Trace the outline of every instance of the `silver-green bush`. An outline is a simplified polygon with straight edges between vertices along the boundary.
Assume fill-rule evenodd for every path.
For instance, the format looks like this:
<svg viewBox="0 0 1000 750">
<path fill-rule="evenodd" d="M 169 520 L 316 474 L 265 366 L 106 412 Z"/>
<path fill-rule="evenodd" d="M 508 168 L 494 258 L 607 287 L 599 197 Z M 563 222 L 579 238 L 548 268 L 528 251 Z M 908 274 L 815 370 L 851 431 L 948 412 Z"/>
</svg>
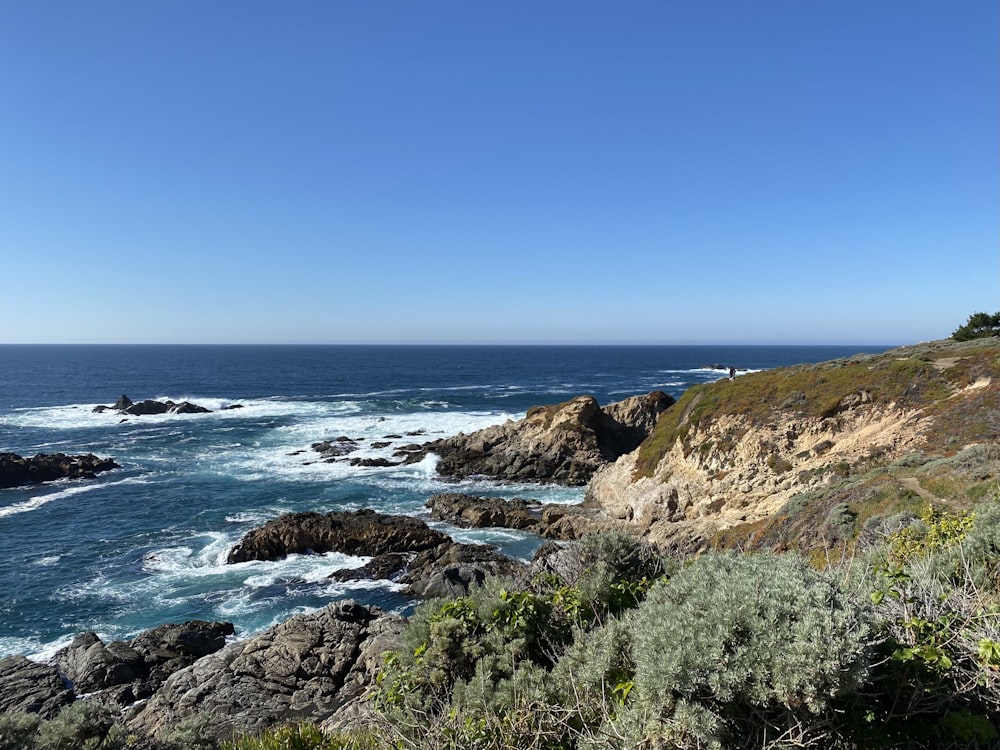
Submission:
<svg viewBox="0 0 1000 750">
<path fill-rule="evenodd" d="M 698 559 L 668 581 L 657 583 L 639 609 L 634 629 L 635 692 L 638 705 L 631 708 L 652 717 L 645 727 L 657 735 L 657 726 L 670 726 L 670 742 L 679 747 L 726 746 L 761 746 L 763 742 L 802 737 L 826 724 L 831 700 L 857 689 L 865 680 L 869 662 L 870 622 L 866 608 L 854 604 L 832 579 L 792 555 L 744 555 L 710 553 Z"/>
</svg>

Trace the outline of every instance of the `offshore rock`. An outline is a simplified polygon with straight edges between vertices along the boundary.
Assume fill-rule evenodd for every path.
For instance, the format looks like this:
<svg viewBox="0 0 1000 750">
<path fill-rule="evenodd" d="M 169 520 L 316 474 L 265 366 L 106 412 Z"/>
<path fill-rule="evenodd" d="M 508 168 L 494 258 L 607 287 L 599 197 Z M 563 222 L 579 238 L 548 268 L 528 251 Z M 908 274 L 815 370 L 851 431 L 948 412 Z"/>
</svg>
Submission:
<svg viewBox="0 0 1000 750">
<path fill-rule="evenodd" d="M 66 705 L 73 702 L 75 698 L 74 692 L 64 681 L 54 666 L 38 663 L 21 656 L 10 656 L 0 660 L 0 715 L 12 713 L 25 713 L 38 714 L 45 718 L 52 718 Z"/>
<path fill-rule="evenodd" d="M 392 648 L 405 620 L 350 601 L 334 603 L 315 613 L 296 616 L 247 640 L 233 643 L 170 676 L 159 691 L 126 719 L 129 730 L 162 736 L 182 722 L 199 724 L 204 734 L 218 740 L 258 732 L 266 728 L 294 721 L 324 722 L 349 702 L 358 700 L 372 685 L 384 651 Z"/>
<path fill-rule="evenodd" d="M 114 411 L 124 415 L 138 416 L 160 414 L 184 414 L 209 413 L 211 409 L 186 401 L 176 403 L 170 400 L 160 401 L 147 399 L 135 404 L 127 395 L 122 394 L 113 406 L 97 405 L 92 411 L 96 413 L 102 413 L 108 411 Z M 239 404 L 225 408 L 239 408 Z"/>
<path fill-rule="evenodd" d="M 121 467 L 110 458 L 100 458 L 92 454 L 70 456 L 62 453 L 48 454 L 38 454 L 33 457 L 25 458 L 13 453 L 0 453 L 0 489 L 63 479 L 93 478 L 99 473 Z"/>
<path fill-rule="evenodd" d="M 394 552 L 417 552 L 434 547 L 448 541 L 448 537 L 415 518 L 380 514 L 372 510 L 347 511 L 322 514 L 313 512 L 286 514 L 248 532 L 227 556 L 227 563 L 238 563 L 253 560 L 278 560 L 290 554 L 311 552 L 319 554 L 334 551 L 352 555 L 373 556 Z"/>
<path fill-rule="evenodd" d="M 439 455 L 437 471 L 443 475 L 459 477 L 482 475 L 508 480 L 556 482 L 569 485 L 584 485 L 599 468 L 636 448 L 648 434 L 660 414 L 674 403 L 674 399 L 661 391 L 630 398 L 602 409 L 592 396 L 580 396 L 554 406 L 532 407 L 524 419 L 489 427 L 468 435 L 463 434 L 425 444 L 421 450 L 409 453 L 407 462 L 419 461 L 430 452 Z"/>
<path fill-rule="evenodd" d="M 432 518 L 465 528 L 485 528 L 498 527 L 529 531 L 549 539 L 562 540 L 575 540 L 588 533 L 607 528 L 608 521 L 599 510 L 572 505 L 558 504 L 544 504 L 537 501 L 520 498 L 507 499 L 492 497 L 481 497 L 458 493 L 442 493 L 431 496 L 427 502 Z"/>
</svg>

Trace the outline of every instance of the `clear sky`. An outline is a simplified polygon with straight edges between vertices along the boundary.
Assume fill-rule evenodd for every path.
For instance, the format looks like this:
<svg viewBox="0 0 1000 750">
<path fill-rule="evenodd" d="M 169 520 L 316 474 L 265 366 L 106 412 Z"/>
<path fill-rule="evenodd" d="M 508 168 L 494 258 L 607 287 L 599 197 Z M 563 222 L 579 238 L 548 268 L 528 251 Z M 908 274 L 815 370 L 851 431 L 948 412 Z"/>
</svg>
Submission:
<svg viewBox="0 0 1000 750">
<path fill-rule="evenodd" d="M 948 336 L 971 312 L 1000 310 L 1000 12 L 996 0 L 516 0 L 78 1 L 9 0 L 0 4 L 0 343 L 906 343 Z"/>
</svg>

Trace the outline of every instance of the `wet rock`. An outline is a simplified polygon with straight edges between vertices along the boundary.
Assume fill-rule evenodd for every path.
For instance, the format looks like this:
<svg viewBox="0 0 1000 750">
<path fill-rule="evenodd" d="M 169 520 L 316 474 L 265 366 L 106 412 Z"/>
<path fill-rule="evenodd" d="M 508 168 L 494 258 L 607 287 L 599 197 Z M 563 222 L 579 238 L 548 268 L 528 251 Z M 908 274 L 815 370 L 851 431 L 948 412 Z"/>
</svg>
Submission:
<svg viewBox="0 0 1000 750">
<path fill-rule="evenodd" d="M 405 570 L 411 555 L 400 553 L 389 553 L 373 557 L 367 564 L 357 568 L 345 569 L 336 571 L 330 575 L 329 579 L 338 581 L 371 580 L 392 580 Z"/>
<path fill-rule="evenodd" d="M 286 514 L 248 532 L 228 555 L 227 563 L 237 563 L 252 560 L 276 560 L 293 553 L 323 553 L 334 551 L 355 555 L 373 556 L 394 552 L 418 552 L 435 546 L 449 540 L 447 536 L 430 528 L 423 522 L 411 517 L 379 514 L 371 509 L 348 512 Z"/>
<path fill-rule="evenodd" d="M 25 458 L 13 453 L 0 453 L 0 489 L 63 479 L 95 478 L 96 474 L 121 467 L 110 458 L 100 458 L 92 454 L 70 456 L 62 453 L 48 454 L 38 454 L 33 457 Z"/>
</svg>

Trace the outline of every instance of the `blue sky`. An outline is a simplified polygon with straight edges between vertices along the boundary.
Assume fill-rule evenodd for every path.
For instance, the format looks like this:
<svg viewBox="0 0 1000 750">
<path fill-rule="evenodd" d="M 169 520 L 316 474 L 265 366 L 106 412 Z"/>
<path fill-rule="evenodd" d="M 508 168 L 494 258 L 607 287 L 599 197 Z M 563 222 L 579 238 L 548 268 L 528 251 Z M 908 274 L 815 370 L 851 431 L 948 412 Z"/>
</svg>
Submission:
<svg viewBox="0 0 1000 750">
<path fill-rule="evenodd" d="M 945 337 L 975 310 L 1000 310 L 1000 12 L 994 0 L 815 0 L 406 2 L 402 1 L 13 2 L 0 3 L 0 343 L 904 343 Z"/>
</svg>

